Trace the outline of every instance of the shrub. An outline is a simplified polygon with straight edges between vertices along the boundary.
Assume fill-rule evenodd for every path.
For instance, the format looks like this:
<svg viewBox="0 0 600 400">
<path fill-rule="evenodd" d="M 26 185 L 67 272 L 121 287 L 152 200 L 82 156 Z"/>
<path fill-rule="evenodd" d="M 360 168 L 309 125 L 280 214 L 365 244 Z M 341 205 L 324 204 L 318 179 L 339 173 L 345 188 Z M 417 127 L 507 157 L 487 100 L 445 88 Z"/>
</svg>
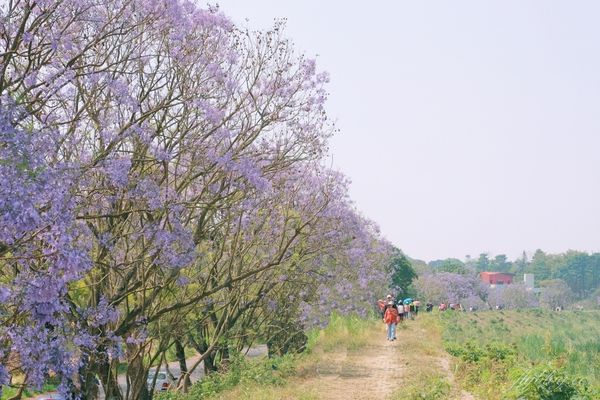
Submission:
<svg viewBox="0 0 600 400">
<path fill-rule="evenodd" d="M 502 343 L 491 343 L 482 348 L 472 341 L 468 341 L 463 344 L 446 344 L 446 348 L 447 352 L 463 361 L 470 363 L 477 363 L 483 360 L 502 361 L 507 359 L 516 355 L 516 351 L 514 348 Z"/>
<path fill-rule="evenodd" d="M 516 375 L 516 380 L 507 398 L 514 399 L 541 400 L 563 400 L 571 399 L 592 400 L 593 396 L 586 379 L 569 376 L 564 370 L 550 365 L 540 365 L 532 369 L 525 371 L 519 371 Z"/>
<path fill-rule="evenodd" d="M 200 381 L 192 385 L 188 393 L 167 392 L 158 394 L 155 398 L 158 400 L 193 400 L 209 398 L 234 387 L 242 383 L 255 383 L 259 385 L 281 385 L 285 383 L 285 379 L 294 373 L 294 358 L 292 355 L 270 358 L 266 358 L 258 361 L 254 360 L 249 360 L 238 354 L 231 357 L 231 364 L 226 372 L 211 374 Z"/>
<path fill-rule="evenodd" d="M 418 385 L 410 386 L 402 389 L 401 391 L 397 392 L 394 398 L 405 400 L 438 400 L 447 399 L 452 387 L 447 380 L 442 377 L 434 375 L 426 375 L 421 377 Z"/>
</svg>

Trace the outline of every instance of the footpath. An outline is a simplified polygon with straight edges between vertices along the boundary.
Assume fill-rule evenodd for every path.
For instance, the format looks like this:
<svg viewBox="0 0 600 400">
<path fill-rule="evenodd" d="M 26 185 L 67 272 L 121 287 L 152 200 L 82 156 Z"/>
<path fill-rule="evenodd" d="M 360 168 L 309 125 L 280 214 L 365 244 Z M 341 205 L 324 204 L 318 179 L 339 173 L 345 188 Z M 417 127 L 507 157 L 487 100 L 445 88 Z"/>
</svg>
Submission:
<svg viewBox="0 0 600 400">
<path fill-rule="evenodd" d="M 372 338 L 366 346 L 355 350 L 342 349 L 329 353 L 322 353 L 322 359 L 315 369 L 315 375 L 304 380 L 303 386 L 312 388 L 316 398 L 326 400 L 342 400 L 346 399 L 367 400 L 421 398 L 430 398 L 470 400 L 475 398 L 458 387 L 451 370 L 449 356 L 442 347 L 440 335 L 432 324 L 426 324 L 420 319 L 404 322 L 398 327 L 397 340 L 389 342 L 385 337 L 385 329 L 383 323 L 371 332 Z"/>
<path fill-rule="evenodd" d="M 450 357 L 443 347 L 439 327 L 433 315 L 420 315 L 416 320 L 403 322 L 397 328 L 397 341 L 386 341 L 385 324 L 375 321 L 367 323 L 367 327 L 359 333 L 354 333 L 318 344 L 310 355 L 298 365 L 295 375 L 287 379 L 285 384 L 280 386 L 250 386 L 240 385 L 234 389 L 219 394 L 219 398 L 223 400 L 243 399 L 286 400 L 381 400 L 431 399 L 476 400 L 471 394 L 461 389 L 454 377 Z M 250 351 L 249 356 L 260 356 L 265 354 L 265 349 L 257 348 Z M 178 363 L 170 363 L 169 367 L 174 374 L 178 374 Z M 119 384 L 125 384 L 124 377 L 119 376 Z M 201 376 L 192 376 L 193 380 L 201 379 Z"/>
<path fill-rule="evenodd" d="M 448 354 L 443 348 L 439 329 L 432 315 L 423 315 L 412 321 L 407 321 L 398 326 L 397 340 L 390 342 L 386 340 L 385 324 L 374 322 L 357 338 L 359 343 L 352 342 L 356 334 L 324 346 L 317 345 L 312 354 L 298 368 L 294 377 L 288 379 L 285 385 L 278 387 L 243 387 L 221 394 L 219 398 L 223 400 L 245 399 L 282 400 L 385 400 L 429 399 L 472 400 L 476 399 L 471 394 L 461 389 L 454 378 L 452 365 Z"/>
</svg>

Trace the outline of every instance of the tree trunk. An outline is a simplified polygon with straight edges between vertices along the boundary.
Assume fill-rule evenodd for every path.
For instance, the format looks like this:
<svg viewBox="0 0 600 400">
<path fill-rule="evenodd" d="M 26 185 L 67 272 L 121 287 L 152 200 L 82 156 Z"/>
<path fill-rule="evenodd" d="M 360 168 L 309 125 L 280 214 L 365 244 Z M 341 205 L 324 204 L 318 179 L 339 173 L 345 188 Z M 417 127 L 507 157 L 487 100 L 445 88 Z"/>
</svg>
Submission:
<svg viewBox="0 0 600 400">
<path fill-rule="evenodd" d="M 186 392 L 188 387 L 191 386 L 191 381 L 188 371 L 185 354 L 185 349 L 180 339 L 176 339 L 175 344 L 176 356 L 179 362 L 180 368 L 180 379 L 184 376 L 183 387 L 183 391 Z"/>
<path fill-rule="evenodd" d="M 106 400 L 123 400 L 123 396 L 117 380 L 116 369 L 111 367 L 111 364 L 105 351 L 99 351 L 99 358 L 97 364 L 97 371 L 104 390 Z"/>
<path fill-rule="evenodd" d="M 130 386 L 127 398 L 137 400 L 151 400 L 151 394 L 148 390 L 147 383 L 148 370 L 144 367 L 143 356 L 143 352 L 139 351 L 135 345 L 128 345 L 128 353 L 134 355 L 134 358 L 129 361 L 127 373 L 128 382 Z"/>
<path fill-rule="evenodd" d="M 85 355 L 82 360 L 82 363 L 79 369 L 79 377 L 81 384 L 80 393 L 81 391 L 81 400 L 94 400 L 98 399 L 99 395 L 98 390 L 98 382 L 95 376 L 94 367 L 95 359 Z"/>
</svg>

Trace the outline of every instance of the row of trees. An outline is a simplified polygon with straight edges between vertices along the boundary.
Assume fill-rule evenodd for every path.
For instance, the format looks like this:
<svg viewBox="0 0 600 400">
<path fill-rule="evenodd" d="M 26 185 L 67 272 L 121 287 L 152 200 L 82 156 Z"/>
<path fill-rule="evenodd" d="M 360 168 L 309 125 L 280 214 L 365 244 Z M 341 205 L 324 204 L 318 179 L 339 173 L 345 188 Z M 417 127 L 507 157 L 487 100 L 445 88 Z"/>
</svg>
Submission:
<svg viewBox="0 0 600 400">
<path fill-rule="evenodd" d="M 541 307 L 553 310 L 557 307 L 565 308 L 574 301 L 573 293 L 563 280 L 551 280 L 543 281 L 541 287 L 534 291 L 519 283 L 492 288 L 481 282 L 478 276 L 472 273 L 465 274 L 450 272 L 428 272 L 418 277 L 413 284 L 413 288 L 418 297 L 435 304 L 448 303 L 460 304 L 465 308 L 472 308 L 478 310 L 486 310 L 498 308 L 506 308 L 511 309 Z"/>
<path fill-rule="evenodd" d="M 230 352 L 264 339 L 273 354 L 301 349 L 303 329 L 325 323 L 330 311 L 365 313 L 390 276 L 386 266 L 392 250 L 373 224 L 357 213 L 348 197 L 346 178 L 322 166 L 328 139 L 335 129 L 325 112 L 327 74 L 317 71 L 314 61 L 294 53 L 279 24 L 268 33 L 239 30 L 216 8 L 203 9 L 180 0 L 14 0 L 1 5 L 0 48 L 0 385 L 40 386 L 50 374 L 61 380 L 60 390 L 70 398 L 97 398 L 98 378 L 107 398 L 150 399 L 146 384 L 148 369 L 164 360 L 167 349 L 174 348 L 182 366 L 181 389 L 187 389 L 189 373 L 203 361 L 208 372 L 220 368 Z M 117 383 L 117 370 L 125 361 L 128 387 L 124 394 Z M 186 365 L 185 348 L 194 347 L 202 356 L 196 365 Z"/>
<path fill-rule="evenodd" d="M 464 261 L 453 258 L 431 261 L 427 266 L 433 271 L 441 271 L 459 273 L 490 271 L 507 272 L 514 273 L 518 282 L 526 272 L 534 274 L 536 281 L 541 282 L 548 280 L 561 280 L 565 282 L 576 297 L 581 298 L 588 297 L 600 288 L 600 253 L 591 254 L 584 252 L 570 250 L 565 253 L 557 254 L 548 254 L 538 249 L 530 259 L 524 251 L 521 257 L 513 261 L 509 260 L 506 255 L 501 254 L 491 258 L 487 253 L 483 253 L 476 259 L 469 257 Z"/>
</svg>

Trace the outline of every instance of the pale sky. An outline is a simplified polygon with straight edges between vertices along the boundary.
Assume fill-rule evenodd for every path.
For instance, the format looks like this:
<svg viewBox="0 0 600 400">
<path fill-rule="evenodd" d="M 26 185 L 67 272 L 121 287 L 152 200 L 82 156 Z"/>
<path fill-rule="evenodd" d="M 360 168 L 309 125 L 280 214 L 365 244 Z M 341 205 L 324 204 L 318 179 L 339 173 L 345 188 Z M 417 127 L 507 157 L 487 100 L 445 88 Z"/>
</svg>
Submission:
<svg viewBox="0 0 600 400">
<path fill-rule="evenodd" d="M 221 10 L 243 26 L 260 29 L 272 26 L 274 18 L 287 18 L 287 34 L 304 54 L 317 57 L 319 68 L 330 72 L 328 112 L 342 131 L 330 142 L 334 166 L 352 178 L 351 195 L 360 211 L 379 224 L 385 237 L 411 257 L 428 260 L 450 257 L 476 256 L 480 253 L 506 254 L 511 258 L 538 248 L 554 253 L 568 250 L 599 251 L 600 209 L 600 1 L 503 0 L 442 1 L 392 0 L 367 2 L 347 1 L 219 0 Z"/>
</svg>

